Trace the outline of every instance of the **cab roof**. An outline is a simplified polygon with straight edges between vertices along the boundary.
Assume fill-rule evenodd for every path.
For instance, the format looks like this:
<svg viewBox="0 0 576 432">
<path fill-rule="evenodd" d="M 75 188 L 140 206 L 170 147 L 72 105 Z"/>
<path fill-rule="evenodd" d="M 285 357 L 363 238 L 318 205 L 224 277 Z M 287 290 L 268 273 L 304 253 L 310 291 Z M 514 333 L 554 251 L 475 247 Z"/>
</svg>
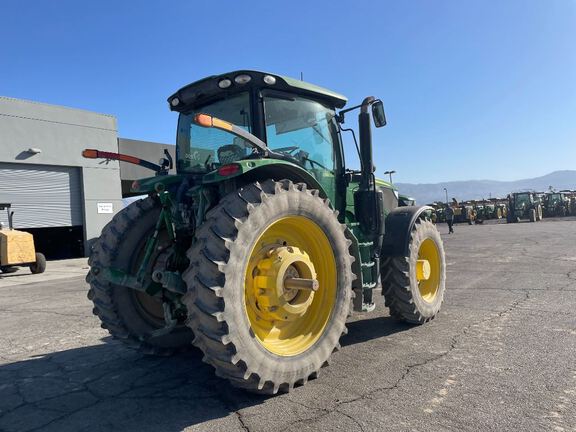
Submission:
<svg viewBox="0 0 576 432">
<path fill-rule="evenodd" d="M 307 82 L 276 74 L 252 70 L 239 70 L 217 75 L 213 75 L 184 86 L 168 98 L 169 105 L 171 110 L 181 112 L 204 101 L 221 94 L 234 93 L 253 88 L 283 90 L 288 92 L 307 96 L 324 101 L 337 108 L 342 108 L 347 102 L 347 97 L 327 89 Z M 241 85 L 235 81 L 236 77 L 243 75 L 251 76 L 249 81 Z M 230 80 L 230 85 L 224 89 L 218 86 L 223 80 Z M 264 78 L 270 76 L 275 80 L 268 79 L 269 83 L 265 82 Z"/>
</svg>

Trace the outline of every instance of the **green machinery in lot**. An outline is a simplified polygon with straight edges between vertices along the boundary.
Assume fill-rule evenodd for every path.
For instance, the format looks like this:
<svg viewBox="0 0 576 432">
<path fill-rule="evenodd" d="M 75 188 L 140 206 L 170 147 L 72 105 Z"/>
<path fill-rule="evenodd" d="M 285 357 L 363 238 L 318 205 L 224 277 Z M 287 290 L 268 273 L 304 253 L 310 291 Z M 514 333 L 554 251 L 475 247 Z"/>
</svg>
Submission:
<svg viewBox="0 0 576 432">
<path fill-rule="evenodd" d="M 473 201 L 473 206 L 476 213 L 476 220 L 479 221 L 494 219 L 501 219 L 507 215 L 507 206 L 498 199 L 491 199 L 489 200 Z"/>
<path fill-rule="evenodd" d="M 458 202 L 454 197 L 451 205 L 454 210 L 454 223 L 467 223 L 470 225 L 472 225 L 476 219 L 476 212 L 474 206 L 471 202 Z"/>
<path fill-rule="evenodd" d="M 572 209 L 571 200 L 568 195 L 562 192 L 547 192 L 542 195 L 542 199 L 543 217 L 551 217 L 558 216 L 563 217 L 572 214 Z"/>
<path fill-rule="evenodd" d="M 543 212 L 540 197 L 534 192 L 516 192 L 518 193 L 513 193 L 508 196 L 508 207 L 507 222 L 509 223 L 520 222 L 521 219 L 529 219 L 531 223 L 542 220 Z"/>
<path fill-rule="evenodd" d="M 446 221 L 446 206 L 444 203 L 438 202 L 434 204 L 433 203 L 434 213 L 434 222 L 439 223 L 447 222 Z"/>
<path fill-rule="evenodd" d="M 434 224 L 439 223 L 446 222 L 446 214 L 445 216 L 446 208 L 446 204 L 445 204 L 441 202 L 435 202 L 427 205 L 431 208 L 431 219 Z"/>
<path fill-rule="evenodd" d="M 134 182 L 133 191 L 150 195 L 116 214 L 92 247 L 88 280 L 95 313 L 113 336 L 148 353 L 174 352 L 192 343 L 204 352 L 204 361 L 235 386 L 262 393 L 284 392 L 315 377 L 339 345 L 350 307 L 359 312 L 373 309 L 372 291 L 381 280 L 386 304 L 393 316 L 410 323 L 423 323 L 433 318 L 440 310 L 445 288 L 445 258 L 441 237 L 429 218 L 430 207 L 398 206 L 398 196 L 391 184 L 374 178 L 371 123 L 378 127 L 386 124 L 382 102 L 369 96 L 360 104 L 343 110 L 347 98 L 334 92 L 287 77 L 253 71 L 239 71 L 202 79 L 179 90 L 168 99 L 171 110 L 178 112 L 176 175 L 165 175 L 166 159 L 161 166 L 145 163 L 163 174 Z M 341 134 L 347 113 L 358 109 L 360 171 L 348 169 L 344 164 Z M 129 156 L 86 150 L 83 155 L 146 163 Z"/>
<path fill-rule="evenodd" d="M 564 194 L 568 200 L 569 202 L 569 214 L 575 217 L 576 213 L 576 191 L 572 190 L 561 190 L 563 191 L 559 191 Z"/>
<path fill-rule="evenodd" d="M 494 214 L 495 218 L 499 219 L 503 218 L 507 218 L 508 210 L 508 200 L 504 198 L 490 198 L 490 203 L 494 205 L 495 212 Z"/>
</svg>

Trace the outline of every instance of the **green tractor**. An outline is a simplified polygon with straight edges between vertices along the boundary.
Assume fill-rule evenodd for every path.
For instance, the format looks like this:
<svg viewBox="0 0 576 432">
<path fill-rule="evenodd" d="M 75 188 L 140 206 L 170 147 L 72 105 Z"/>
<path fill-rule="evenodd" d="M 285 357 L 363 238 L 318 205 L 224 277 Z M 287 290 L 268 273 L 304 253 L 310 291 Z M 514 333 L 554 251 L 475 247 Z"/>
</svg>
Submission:
<svg viewBox="0 0 576 432">
<path fill-rule="evenodd" d="M 508 195 L 508 203 L 507 222 L 512 223 L 519 222 L 523 219 L 529 219 L 531 223 L 542 220 L 543 212 L 540 197 L 534 192 L 518 192 Z"/>
<path fill-rule="evenodd" d="M 374 309 L 373 291 L 381 281 L 386 305 L 394 317 L 416 325 L 434 319 L 443 301 L 446 277 L 444 247 L 438 231 L 429 219 L 430 207 L 398 206 L 398 195 L 391 184 L 374 178 L 371 126 L 386 125 L 382 102 L 369 96 L 361 104 L 342 110 L 348 99 L 332 91 L 280 75 L 245 70 L 212 76 L 184 87 L 168 98 L 170 109 L 179 113 L 175 175 L 166 175 L 169 159 L 157 165 L 125 155 L 84 150 L 85 157 L 126 160 L 155 169 L 159 175 L 134 182 L 132 191 L 149 196 L 133 203 L 115 216 L 91 247 L 88 297 L 94 302 L 94 312 L 112 336 L 149 354 L 171 353 L 193 344 L 204 353 L 203 360 L 214 367 L 216 374 L 242 389 L 267 394 L 287 391 L 316 377 L 338 346 L 351 308 L 363 313 Z M 358 109 L 360 170 L 345 167 L 341 134 L 347 113 Z"/>
<path fill-rule="evenodd" d="M 472 225 L 476 219 L 477 214 L 473 204 L 470 202 L 459 202 L 453 197 L 451 205 L 454 211 L 454 223 L 467 223 L 470 225 Z"/>
<path fill-rule="evenodd" d="M 481 223 L 485 220 L 487 220 L 491 218 L 491 212 L 487 204 L 486 204 L 482 201 L 472 201 L 472 205 L 476 216 L 475 218 L 475 222 L 477 223 Z"/>
<path fill-rule="evenodd" d="M 543 208 L 543 217 L 554 217 L 556 216 L 563 217 L 571 214 L 571 204 L 570 199 L 565 193 L 559 192 L 550 192 L 543 194 L 542 204 Z"/>
<path fill-rule="evenodd" d="M 505 210 L 502 205 L 498 204 L 495 200 L 489 199 L 491 200 L 474 201 L 474 209 L 476 213 L 476 222 L 479 223 L 483 222 L 484 220 L 497 219 L 501 219 L 505 213 Z"/>
<path fill-rule="evenodd" d="M 434 223 L 442 223 L 446 222 L 446 211 L 447 205 L 442 202 L 438 201 L 428 205 L 434 209 L 432 219 Z"/>
<path fill-rule="evenodd" d="M 575 216 L 576 216 L 576 191 L 570 190 L 562 190 L 561 193 L 563 193 L 568 201 L 568 215 Z"/>
<path fill-rule="evenodd" d="M 494 206 L 494 218 L 499 219 L 505 218 L 507 217 L 508 209 L 508 203 L 506 199 L 495 198 L 491 198 L 490 201 Z"/>
</svg>

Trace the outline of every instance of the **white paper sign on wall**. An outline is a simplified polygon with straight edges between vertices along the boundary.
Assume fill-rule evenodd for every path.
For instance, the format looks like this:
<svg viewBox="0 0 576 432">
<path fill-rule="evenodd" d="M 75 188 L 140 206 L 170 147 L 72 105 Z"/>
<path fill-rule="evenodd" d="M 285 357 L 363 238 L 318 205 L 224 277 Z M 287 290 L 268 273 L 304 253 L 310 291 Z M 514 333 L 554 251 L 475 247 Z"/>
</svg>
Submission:
<svg viewBox="0 0 576 432">
<path fill-rule="evenodd" d="M 113 212 L 113 204 L 111 203 L 97 203 L 97 210 L 98 214 L 112 214 Z"/>
</svg>

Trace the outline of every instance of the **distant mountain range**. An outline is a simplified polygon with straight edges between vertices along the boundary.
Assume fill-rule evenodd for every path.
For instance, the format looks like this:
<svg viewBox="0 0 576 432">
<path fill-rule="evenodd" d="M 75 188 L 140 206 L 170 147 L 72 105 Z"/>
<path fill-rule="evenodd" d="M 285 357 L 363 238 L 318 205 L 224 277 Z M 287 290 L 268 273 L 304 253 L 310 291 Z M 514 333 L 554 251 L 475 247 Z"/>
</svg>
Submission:
<svg viewBox="0 0 576 432">
<path fill-rule="evenodd" d="M 464 181 L 456 181 L 432 184 L 424 184 L 394 183 L 402 195 L 408 195 L 416 199 L 417 204 L 427 204 L 436 201 L 440 201 L 444 202 L 446 198 L 444 188 L 448 190 L 448 196 L 450 200 L 454 197 L 459 201 L 473 199 L 478 199 L 494 197 L 504 197 L 511 192 L 523 191 L 527 190 L 546 191 L 551 185 L 555 190 L 572 189 L 576 189 L 576 170 L 565 170 L 563 171 L 556 171 L 546 175 L 539 177 L 514 181 L 474 180 Z"/>
</svg>

